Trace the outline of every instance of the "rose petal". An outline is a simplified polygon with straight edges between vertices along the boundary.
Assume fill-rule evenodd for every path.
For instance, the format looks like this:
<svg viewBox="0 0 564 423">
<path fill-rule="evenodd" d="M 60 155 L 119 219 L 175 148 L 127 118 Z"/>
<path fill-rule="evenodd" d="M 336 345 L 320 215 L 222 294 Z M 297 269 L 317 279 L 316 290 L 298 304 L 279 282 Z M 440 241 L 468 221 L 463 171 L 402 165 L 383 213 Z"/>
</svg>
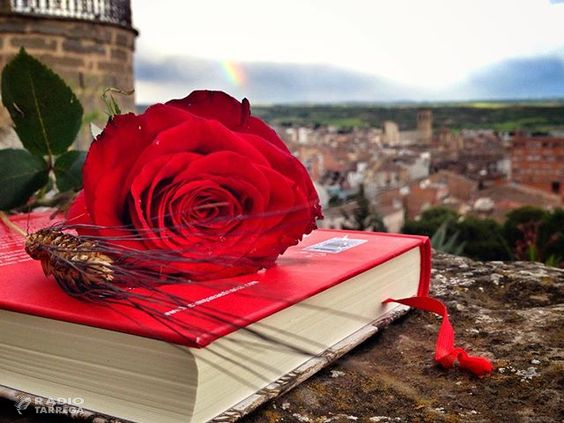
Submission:
<svg viewBox="0 0 564 423">
<path fill-rule="evenodd" d="M 245 127 L 241 128 L 241 131 L 247 133 L 258 136 L 269 141 L 269 142 L 283 151 L 284 153 L 291 154 L 287 146 L 284 142 L 273 129 L 268 126 L 268 125 L 258 118 L 251 116 L 247 123 Z"/>
<path fill-rule="evenodd" d="M 252 182 L 255 187 L 257 192 L 266 197 L 268 203 L 268 198 L 269 182 L 260 170 L 261 167 L 243 155 L 228 151 L 219 151 L 201 157 L 200 159 L 191 163 L 190 166 L 178 174 L 175 181 L 184 180 L 202 179 L 207 177 L 203 175 L 215 175 Z"/>
<path fill-rule="evenodd" d="M 233 131 L 258 135 L 271 143 L 285 152 L 289 153 L 287 146 L 272 129 L 261 120 L 255 117 L 250 116 L 250 105 L 246 99 L 241 102 L 223 92 L 201 90 L 203 91 L 195 91 L 183 99 L 171 100 L 165 104 L 182 109 L 199 116 L 208 119 L 215 119 Z"/>
<path fill-rule="evenodd" d="M 131 170 L 131 174 L 136 174 L 147 162 L 158 156 L 188 151 L 204 155 L 224 151 L 237 153 L 255 163 L 268 165 L 268 162 L 260 151 L 247 141 L 244 135 L 237 134 L 229 130 L 218 122 L 214 121 L 207 121 L 191 115 L 184 123 L 161 132 L 155 141 L 146 147 Z"/>
<path fill-rule="evenodd" d="M 250 109 L 248 102 L 242 103 L 224 92 L 201 90 L 199 91 L 194 91 L 186 97 L 182 99 L 169 100 L 166 104 L 189 112 L 203 118 L 217 120 L 227 127 L 232 130 L 236 130 L 246 123 L 250 116 Z"/>
<path fill-rule="evenodd" d="M 152 202 L 155 195 L 154 191 L 163 180 L 168 180 L 167 185 L 171 183 L 172 179 L 192 162 L 201 158 L 198 154 L 185 152 L 174 155 L 170 155 L 158 156 L 146 164 L 139 173 L 138 172 L 130 187 L 130 216 L 133 220 L 133 224 L 139 231 L 140 235 L 147 235 L 145 243 L 149 246 L 153 248 L 157 246 L 164 247 L 158 242 L 162 237 L 171 235 L 167 233 L 155 233 L 155 227 L 156 221 L 151 221 L 152 212 Z"/>
<path fill-rule="evenodd" d="M 93 226 L 93 222 L 86 206 L 84 192 L 82 189 L 75 197 L 66 214 L 66 223 L 69 225 L 76 225 L 80 230 L 82 235 L 98 236 L 98 231 Z"/>
<path fill-rule="evenodd" d="M 239 229 L 248 233 L 261 232 L 263 224 L 261 216 L 268 211 L 266 207 L 270 200 L 270 183 L 260 167 L 245 157 L 228 151 L 221 151 L 203 157 L 199 160 L 192 163 L 186 170 L 179 174 L 175 181 L 199 179 L 211 179 L 222 184 L 226 188 L 237 193 L 240 204 L 244 197 L 252 200 L 252 202 L 244 206 L 245 215 L 241 217 L 241 225 Z"/>
<path fill-rule="evenodd" d="M 263 155 L 269 161 L 269 167 L 286 176 L 296 184 L 300 186 L 306 197 L 304 206 L 310 208 L 311 212 L 311 217 L 310 221 L 315 221 L 316 218 L 322 217 L 321 208 L 318 196 L 310 177 L 305 168 L 296 157 L 285 153 L 271 144 L 265 142 L 260 138 L 254 135 L 246 134 L 245 136 Z"/>
<path fill-rule="evenodd" d="M 115 116 L 108 124 L 104 130 L 92 144 L 88 153 L 83 170 L 86 204 L 94 222 L 99 225 L 118 226 L 123 224 L 121 219 L 127 191 L 123 189 L 124 183 L 139 155 L 153 140 L 160 131 L 185 121 L 187 114 L 181 110 L 163 105 L 156 105 L 149 108 L 143 115 L 137 116 L 130 114 Z"/>
</svg>

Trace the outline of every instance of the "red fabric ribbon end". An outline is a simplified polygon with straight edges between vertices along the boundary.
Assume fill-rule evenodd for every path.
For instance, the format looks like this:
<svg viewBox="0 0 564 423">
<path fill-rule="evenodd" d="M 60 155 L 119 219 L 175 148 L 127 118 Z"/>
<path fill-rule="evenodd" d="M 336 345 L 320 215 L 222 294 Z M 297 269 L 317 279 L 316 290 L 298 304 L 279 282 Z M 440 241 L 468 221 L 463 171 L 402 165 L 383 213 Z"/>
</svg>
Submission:
<svg viewBox="0 0 564 423">
<path fill-rule="evenodd" d="M 395 302 L 426 311 L 432 312 L 441 316 L 443 320 L 439 330 L 435 347 L 435 360 L 445 368 L 451 368 L 457 360 L 460 368 L 467 370 L 478 377 L 483 377 L 493 372 L 493 365 L 487 358 L 476 356 L 471 356 L 463 349 L 454 345 L 454 331 L 449 320 L 447 308 L 441 301 L 428 297 L 417 296 L 403 299 L 388 299 L 383 302 L 386 303 Z"/>
</svg>

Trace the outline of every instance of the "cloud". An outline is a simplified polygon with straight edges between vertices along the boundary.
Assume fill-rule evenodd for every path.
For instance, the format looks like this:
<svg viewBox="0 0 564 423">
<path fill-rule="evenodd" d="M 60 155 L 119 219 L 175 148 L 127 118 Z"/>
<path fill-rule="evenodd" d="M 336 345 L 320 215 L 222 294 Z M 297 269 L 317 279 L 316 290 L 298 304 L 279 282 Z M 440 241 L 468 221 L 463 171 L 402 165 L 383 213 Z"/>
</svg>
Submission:
<svg viewBox="0 0 564 423">
<path fill-rule="evenodd" d="M 175 85 L 180 92 L 196 89 L 223 89 L 237 96 L 247 96 L 256 103 L 322 102 L 386 101 L 403 99 L 414 92 L 401 85 L 381 78 L 328 65 L 279 63 L 244 63 L 238 65 L 244 75 L 245 83 L 241 85 L 233 84 L 226 75 L 221 62 L 195 58 L 170 58 L 160 61 L 155 61 L 139 58 L 136 63 L 136 77 L 138 84 L 142 87 L 152 86 L 154 90 L 160 84 L 167 92 Z"/>
<path fill-rule="evenodd" d="M 331 65 L 252 62 L 238 64 L 245 76 L 245 84 L 234 84 L 227 76 L 221 62 L 199 58 L 173 57 L 161 60 L 150 60 L 140 56 L 136 62 L 136 77 L 139 103 L 149 103 L 175 97 L 182 97 L 194 89 L 218 89 L 226 91 L 237 97 L 248 97 L 254 103 L 297 103 L 379 102 L 398 101 L 497 99 L 531 99 L 564 97 L 564 61 L 561 55 L 554 54 L 545 56 L 505 60 L 482 69 L 460 83 L 433 90 L 410 87 L 376 76 L 344 69 Z"/>
<path fill-rule="evenodd" d="M 564 63 L 561 58 L 556 55 L 538 57 L 511 59 L 488 67 L 475 74 L 469 81 L 471 87 L 478 97 L 486 98 L 505 99 L 549 98 L 564 97 Z"/>
</svg>

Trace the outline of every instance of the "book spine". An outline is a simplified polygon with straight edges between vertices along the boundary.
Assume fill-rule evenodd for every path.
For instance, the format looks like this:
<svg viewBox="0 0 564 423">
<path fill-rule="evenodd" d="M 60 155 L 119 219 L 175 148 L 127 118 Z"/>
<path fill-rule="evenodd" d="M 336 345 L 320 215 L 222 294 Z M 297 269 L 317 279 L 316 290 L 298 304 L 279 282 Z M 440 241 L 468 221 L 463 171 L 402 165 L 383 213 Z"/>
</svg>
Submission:
<svg viewBox="0 0 564 423">
<path fill-rule="evenodd" d="M 421 266 L 419 286 L 417 296 L 428 296 L 430 287 L 431 274 L 432 262 L 432 255 L 431 244 L 429 238 L 425 238 L 420 246 Z"/>
</svg>

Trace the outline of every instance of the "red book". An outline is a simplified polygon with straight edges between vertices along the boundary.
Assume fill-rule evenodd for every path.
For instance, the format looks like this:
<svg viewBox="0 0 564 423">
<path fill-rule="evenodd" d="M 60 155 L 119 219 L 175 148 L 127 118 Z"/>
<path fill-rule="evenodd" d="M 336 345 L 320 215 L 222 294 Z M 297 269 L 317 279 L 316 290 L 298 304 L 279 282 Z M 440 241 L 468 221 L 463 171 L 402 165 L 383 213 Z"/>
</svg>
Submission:
<svg viewBox="0 0 564 423">
<path fill-rule="evenodd" d="M 65 294 L 53 279 L 44 276 L 40 263 L 27 258 L 23 252 L 23 238 L 0 225 L 0 385 L 44 397 L 63 398 L 80 397 L 82 408 L 136 421 L 206 421 L 233 407 L 258 403 L 249 399 L 274 382 L 299 369 L 305 374 L 334 352 L 348 350 L 376 328 L 374 324 L 397 315 L 406 306 L 383 303 L 386 299 L 428 295 L 430 276 L 430 246 L 427 237 L 352 231 L 317 230 L 292 247 L 269 270 L 234 278 L 159 287 L 179 304 L 151 305 L 156 313 L 149 314 L 126 305 L 86 303 Z M 36 214 L 28 221 L 32 228 L 46 225 L 46 215 Z M 153 295 L 151 291 L 136 288 L 131 291 L 144 297 Z M 28 217 L 15 218 L 20 226 L 27 226 Z M 21 358 L 14 367 L 14 355 Z"/>
</svg>

